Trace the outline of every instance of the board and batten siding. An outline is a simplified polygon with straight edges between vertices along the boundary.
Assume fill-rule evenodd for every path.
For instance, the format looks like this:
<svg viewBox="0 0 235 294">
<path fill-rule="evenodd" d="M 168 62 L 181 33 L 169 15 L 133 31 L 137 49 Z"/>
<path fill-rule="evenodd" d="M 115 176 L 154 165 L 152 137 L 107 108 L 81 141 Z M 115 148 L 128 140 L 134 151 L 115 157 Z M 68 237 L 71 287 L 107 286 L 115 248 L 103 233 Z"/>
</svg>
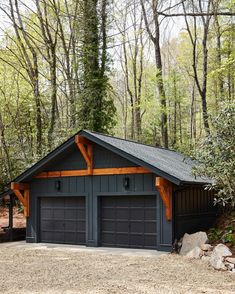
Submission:
<svg viewBox="0 0 235 294">
<path fill-rule="evenodd" d="M 68 197 L 85 196 L 86 200 L 86 242 L 87 246 L 99 246 L 99 201 L 100 197 L 119 196 L 138 196 L 136 195 L 144 196 L 153 195 L 156 197 L 157 233 L 157 250 L 171 250 L 172 242 L 172 222 L 165 219 L 165 208 L 155 186 L 155 174 L 150 173 L 148 174 L 114 175 L 92 176 L 71 177 L 53 178 L 44 178 L 33 179 L 30 183 L 30 216 L 27 222 L 27 234 L 26 238 L 28 242 L 39 242 L 40 238 L 39 234 L 40 230 L 40 197 Z M 94 168 L 109 168 L 137 166 L 133 163 L 94 143 L 93 152 Z M 85 162 L 76 146 L 72 146 L 63 156 L 49 165 L 44 171 L 82 169 L 86 168 Z M 123 182 L 126 175 L 130 180 L 130 185 L 127 191 L 124 187 Z M 61 191 L 56 191 L 56 181 L 61 180 Z"/>
<path fill-rule="evenodd" d="M 204 189 L 204 187 L 187 187 L 174 192 L 174 220 L 175 218 L 174 227 L 174 238 L 179 239 L 186 233 L 194 233 L 200 230 L 204 231 L 208 229 L 213 226 L 216 219 L 216 208 L 214 205 L 214 195 L 213 191 L 209 191 Z"/>
</svg>

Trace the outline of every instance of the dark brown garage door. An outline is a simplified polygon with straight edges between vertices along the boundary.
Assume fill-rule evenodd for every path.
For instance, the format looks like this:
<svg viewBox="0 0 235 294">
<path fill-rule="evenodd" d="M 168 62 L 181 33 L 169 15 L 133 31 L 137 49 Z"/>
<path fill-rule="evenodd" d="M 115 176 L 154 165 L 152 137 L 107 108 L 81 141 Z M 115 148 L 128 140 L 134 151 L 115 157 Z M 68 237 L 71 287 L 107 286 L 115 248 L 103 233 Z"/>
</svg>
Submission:
<svg viewBox="0 0 235 294">
<path fill-rule="evenodd" d="M 101 207 L 100 211 L 101 215 L 101 245 L 104 246 L 120 247 L 143 248 L 147 248 L 156 249 L 157 245 L 156 236 L 157 227 L 156 222 L 156 196 L 118 196 L 110 197 L 101 197 Z"/>
<path fill-rule="evenodd" d="M 41 198 L 41 202 L 40 225 L 40 238 L 41 242 L 59 243 L 72 244 L 86 244 L 86 233 L 85 235 L 86 228 L 85 201 L 85 197 L 49 197 L 47 198 Z"/>
</svg>

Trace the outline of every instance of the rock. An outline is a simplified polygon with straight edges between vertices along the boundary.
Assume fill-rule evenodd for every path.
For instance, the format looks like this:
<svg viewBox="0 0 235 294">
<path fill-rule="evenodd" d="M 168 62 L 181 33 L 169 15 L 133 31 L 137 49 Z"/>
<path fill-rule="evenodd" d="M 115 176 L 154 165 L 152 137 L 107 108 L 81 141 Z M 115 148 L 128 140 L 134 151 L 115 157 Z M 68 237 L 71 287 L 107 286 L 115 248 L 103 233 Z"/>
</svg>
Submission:
<svg viewBox="0 0 235 294">
<path fill-rule="evenodd" d="M 185 255 L 189 252 L 196 247 L 200 247 L 201 245 L 206 243 L 208 242 L 208 238 L 206 233 L 204 232 L 196 232 L 198 233 L 190 234 L 184 234 L 182 241 L 182 246 L 180 251 L 180 255 Z"/>
<path fill-rule="evenodd" d="M 208 262 L 209 262 L 210 258 L 209 256 L 205 256 L 205 255 L 201 257 L 201 260 Z"/>
<path fill-rule="evenodd" d="M 224 263 L 224 257 L 229 256 L 233 255 L 232 254 L 228 247 L 222 244 L 218 244 L 213 250 L 209 261 L 210 265 L 216 269 L 221 270 L 227 270 L 227 269 Z"/>
<path fill-rule="evenodd" d="M 210 257 L 212 255 L 212 251 L 204 251 L 204 255 L 208 257 Z"/>
<path fill-rule="evenodd" d="M 222 244 L 219 244 L 215 247 L 214 248 L 212 254 L 216 253 L 218 256 L 223 257 L 232 256 L 232 252 L 230 250 L 226 245 Z"/>
<path fill-rule="evenodd" d="M 203 244 L 199 247 L 204 251 L 211 251 L 213 248 L 213 246 L 209 244 Z"/>
<path fill-rule="evenodd" d="M 224 262 L 225 265 L 228 270 L 231 270 L 235 268 L 235 265 L 231 263 L 227 262 Z"/>
<path fill-rule="evenodd" d="M 215 254 L 213 256 L 213 252 L 211 258 L 210 256 L 209 264 L 214 268 L 218 270 L 227 270 L 227 269 L 224 263 L 223 262 L 223 257 L 221 257 Z"/>
<path fill-rule="evenodd" d="M 188 252 L 185 256 L 189 258 L 200 259 L 202 257 L 203 253 L 201 249 L 197 246 L 198 247 L 193 248 L 190 252 Z"/>
<path fill-rule="evenodd" d="M 233 257 L 227 257 L 226 260 L 227 261 L 230 263 L 234 264 L 235 266 L 235 258 Z"/>
</svg>

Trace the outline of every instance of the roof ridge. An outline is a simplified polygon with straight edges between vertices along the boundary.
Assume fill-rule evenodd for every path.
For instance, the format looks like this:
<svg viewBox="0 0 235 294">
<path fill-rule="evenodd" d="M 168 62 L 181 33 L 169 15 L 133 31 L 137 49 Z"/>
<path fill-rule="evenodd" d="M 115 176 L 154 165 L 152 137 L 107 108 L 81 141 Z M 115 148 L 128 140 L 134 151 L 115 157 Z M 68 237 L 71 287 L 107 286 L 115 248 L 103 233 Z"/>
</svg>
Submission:
<svg viewBox="0 0 235 294">
<path fill-rule="evenodd" d="M 88 132 L 92 134 L 95 134 L 107 137 L 114 139 L 122 140 L 122 141 L 134 143 L 140 145 L 151 147 L 156 149 L 160 149 L 169 151 L 174 152 L 179 154 L 179 152 L 178 151 L 163 147 L 159 146 L 156 146 L 140 142 L 135 141 L 130 139 L 126 139 L 114 136 L 113 136 L 106 134 L 93 131 L 87 130 L 83 129 L 85 130 L 81 130 L 87 132 Z"/>
</svg>

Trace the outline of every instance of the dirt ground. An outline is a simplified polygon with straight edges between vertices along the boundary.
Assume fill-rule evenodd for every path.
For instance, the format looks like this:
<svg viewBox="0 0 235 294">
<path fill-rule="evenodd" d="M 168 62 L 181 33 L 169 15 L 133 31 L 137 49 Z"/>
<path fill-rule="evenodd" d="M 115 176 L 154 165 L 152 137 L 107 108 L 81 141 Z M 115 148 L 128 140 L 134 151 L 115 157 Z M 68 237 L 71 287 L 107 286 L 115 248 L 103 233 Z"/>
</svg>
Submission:
<svg viewBox="0 0 235 294">
<path fill-rule="evenodd" d="M 17 207 L 14 207 L 13 212 L 13 227 L 16 228 L 21 228 L 26 227 L 26 220 L 23 213 L 19 213 Z M 2 227 L 6 227 L 8 226 L 9 218 L 9 212 L 8 208 L 4 208 L 0 206 L 0 231 L 2 231 Z"/>
<path fill-rule="evenodd" d="M 37 293 L 44 294 L 107 293 L 133 293 L 137 294 L 142 293 L 221 293 L 235 293 L 235 274 L 216 271 L 210 268 L 205 262 L 196 260 L 190 260 L 176 255 L 134 256 L 128 253 L 126 255 L 120 254 L 112 254 L 112 251 L 102 252 L 91 250 L 84 250 L 65 248 L 47 248 L 40 246 L 11 247 L 6 245 L 0 245 L 0 293 L 21 293 L 28 294 Z"/>
</svg>

